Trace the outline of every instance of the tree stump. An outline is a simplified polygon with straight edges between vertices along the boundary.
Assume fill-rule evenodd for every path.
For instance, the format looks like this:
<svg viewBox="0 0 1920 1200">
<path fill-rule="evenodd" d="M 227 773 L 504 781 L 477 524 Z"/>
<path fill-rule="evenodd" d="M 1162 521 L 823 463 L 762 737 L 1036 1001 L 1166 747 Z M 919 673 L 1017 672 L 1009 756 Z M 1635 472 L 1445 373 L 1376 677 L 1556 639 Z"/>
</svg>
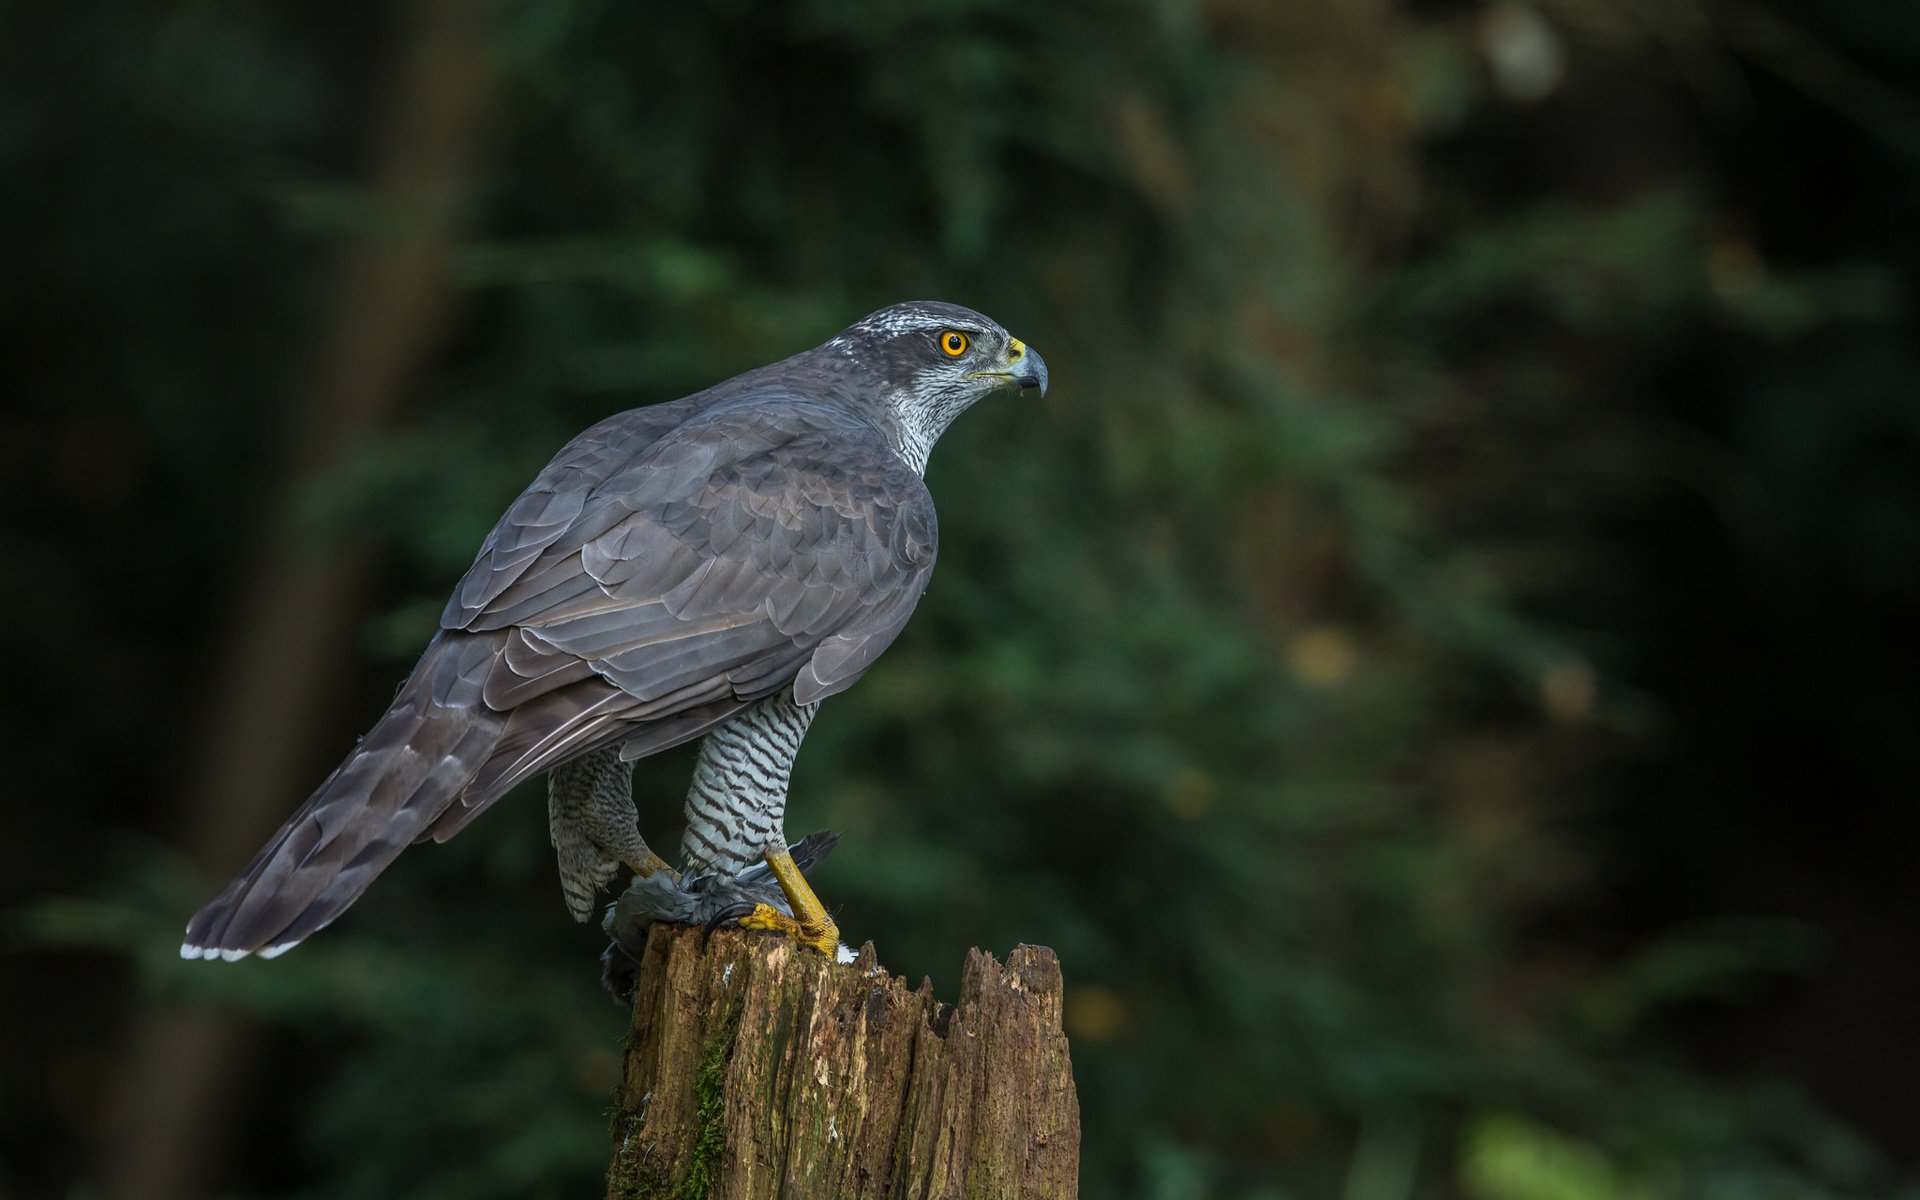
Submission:
<svg viewBox="0 0 1920 1200">
<path fill-rule="evenodd" d="M 608 1178 L 608 1200 L 672 1197 L 676 1200 L 844 1200 L 855 1197 L 1070 1200 L 1078 1194 L 1079 1113 L 1062 1018 L 1062 980 L 1057 957 L 1046 947 L 1017 946 L 1004 966 L 978 949 L 969 952 L 956 1005 L 936 1002 L 929 981 L 914 990 L 878 966 L 870 943 L 852 964 L 833 964 L 782 939 L 726 929 L 704 943 L 700 929 L 660 924 L 651 929 L 640 968 L 633 1020 L 613 1125 L 614 1154 Z"/>
</svg>

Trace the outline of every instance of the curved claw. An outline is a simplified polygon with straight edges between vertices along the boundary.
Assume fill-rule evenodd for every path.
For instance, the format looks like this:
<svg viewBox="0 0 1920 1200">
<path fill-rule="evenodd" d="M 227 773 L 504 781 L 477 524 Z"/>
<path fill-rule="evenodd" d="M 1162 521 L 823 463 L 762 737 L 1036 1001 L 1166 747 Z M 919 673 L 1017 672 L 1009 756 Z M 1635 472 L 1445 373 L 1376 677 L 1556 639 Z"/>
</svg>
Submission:
<svg viewBox="0 0 1920 1200">
<path fill-rule="evenodd" d="M 705 922 L 703 929 L 703 947 L 719 927 L 727 924 L 740 923 L 753 914 L 758 906 L 752 901 L 738 901 L 721 908 Z"/>
</svg>

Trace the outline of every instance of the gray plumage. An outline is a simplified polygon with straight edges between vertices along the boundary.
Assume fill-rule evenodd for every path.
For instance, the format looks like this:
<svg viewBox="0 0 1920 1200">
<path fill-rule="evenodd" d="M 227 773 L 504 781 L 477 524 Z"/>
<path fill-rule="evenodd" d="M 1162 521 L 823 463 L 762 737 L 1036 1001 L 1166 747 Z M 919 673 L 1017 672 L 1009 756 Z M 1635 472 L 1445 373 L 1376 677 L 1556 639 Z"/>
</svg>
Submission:
<svg viewBox="0 0 1920 1200">
<path fill-rule="evenodd" d="M 729 723 L 716 729 L 703 741 L 686 804 L 687 826 L 680 845 L 684 873 L 737 873 L 761 858 L 769 845 L 783 844 L 782 820 L 789 775 L 801 741 L 819 705 L 797 703 L 791 690 L 785 690 L 760 702 Z"/>
<path fill-rule="evenodd" d="M 597 895 L 623 863 L 639 872 L 651 853 L 639 830 L 632 792 L 632 767 L 614 746 L 596 750 L 557 766 L 549 773 L 549 815 L 551 840 L 556 853 L 566 905 L 577 922 L 589 919 Z"/>
<path fill-rule="evenodd" d="M 564 447 L 499 521 L 445 607 L 439 631 L 386 714 L 248 866 L 188 924 L 183 956 L 232 958 L 281 952 L 337 917 L 410 842 L 449 839 L 514 785 L 556 767 L 552 823 L 570 909 L 644 849 L 633 814 L 626 764 L 752 714 L 728 742 L 738 760 L 714 752 L 707 797 L 690 797 L 689 855 L 702 865 L 736 868 L 765 846 L 780 846 L 787 773 L 813 705 L 853 684 L 896 637 L 928 584 L 938 538 L 933 504 L 920 477 L 933 441 L 960 412 L 993 389 L 1046 385 L 1045 363 L 994 322 L 959 306 L 917 302 L 880 310 L 819 347 L 675 402 L 618 414 L 592 427 Z M 693 855 L 695 827 L 718 849 Z"/>
</svg>

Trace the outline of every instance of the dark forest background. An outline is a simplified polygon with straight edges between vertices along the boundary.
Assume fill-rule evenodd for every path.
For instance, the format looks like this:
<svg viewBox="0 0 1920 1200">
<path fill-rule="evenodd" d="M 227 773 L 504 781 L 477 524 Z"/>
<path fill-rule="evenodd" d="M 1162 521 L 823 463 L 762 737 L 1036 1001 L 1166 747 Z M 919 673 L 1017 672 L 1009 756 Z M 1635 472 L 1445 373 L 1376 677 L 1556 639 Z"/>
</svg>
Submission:
<svg viewBox="0 0 1920 1200">
<path fill-rule="evenodd" d="M 1920 637 L 1920 9 L 1870 0 L 1648 0 L 1390 4 L 1380 0 L 852 0 L 664 5 L 588 0 L 93 1 L 0 8 L 0 465 L 5 665 L 0 1196 L 560 1197 L 597 1194 L 624 1018 L 598 989 L 598 935 L 565 919 L 537 788 L 510 799 L 452 844 L 408 853 L 340 924 L 280 961 L 181 964 L 179 929 L 381 711 L 491 520 L 564 439 L 610 411 L 674 397 L 815 343 L 885 302 L 938 297 L 984 309 L 1047 355 L 1051 393 L 982 405 L 943 440 L 928 475 L 943 518 L 942 568 L 906 637 L 813 727 L 789 824 L 846 834 L 816 880 L 848 936 L 951 995 L 966 947 L 1049 943 L 1064 960 L 1090 1197 L 1566 1200 L 1920 1196 L 1920 872 Z M 641 763 L 644 829 L 673 848 L 690 752 Z"/>
</svg>

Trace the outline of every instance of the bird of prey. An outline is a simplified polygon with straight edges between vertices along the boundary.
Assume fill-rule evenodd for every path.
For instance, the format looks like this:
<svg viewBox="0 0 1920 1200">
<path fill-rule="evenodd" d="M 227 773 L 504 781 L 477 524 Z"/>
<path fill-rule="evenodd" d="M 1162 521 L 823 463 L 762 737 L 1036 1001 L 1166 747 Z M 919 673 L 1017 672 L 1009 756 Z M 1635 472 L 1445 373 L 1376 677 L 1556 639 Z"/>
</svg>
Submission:
<svg viewBox="0 0 1920 1200">
<path fill-rule="evenodd" d="M 631 761 L 704 735 L 688 798 L 681 868 L 691 876 L 770 871 L 789 904 L 756 904 L 738 923 L 778 931 L 831 956 L 839 933 L 786 849 L 784 814 L 790 767 L 820 701 L 851 686 L 895 639 L 927 586 L 937 547 L 935 509 L 922 477 L 933 443 L 959 414 L 995 390 L 1047 387 L 1044 360 L 989 317 L 953 304 L 912 301 L 876 311 L 820 346 L 679 400 L 621 413 L 588 429 L 564 447 L 497 523 L 445 607 L 439 629 L 387 712 L 247 866 L 187 925 L 182 957 L 232 959 L 280 954 L 340 916 L 410 842 L 449 839 L 516 784 L 547 770 L 551 830 L 569 910 L 581 920 L 622 862 L 642 876 L 667 868 L 641 837 L 631 795 Z"/>
</svg>

